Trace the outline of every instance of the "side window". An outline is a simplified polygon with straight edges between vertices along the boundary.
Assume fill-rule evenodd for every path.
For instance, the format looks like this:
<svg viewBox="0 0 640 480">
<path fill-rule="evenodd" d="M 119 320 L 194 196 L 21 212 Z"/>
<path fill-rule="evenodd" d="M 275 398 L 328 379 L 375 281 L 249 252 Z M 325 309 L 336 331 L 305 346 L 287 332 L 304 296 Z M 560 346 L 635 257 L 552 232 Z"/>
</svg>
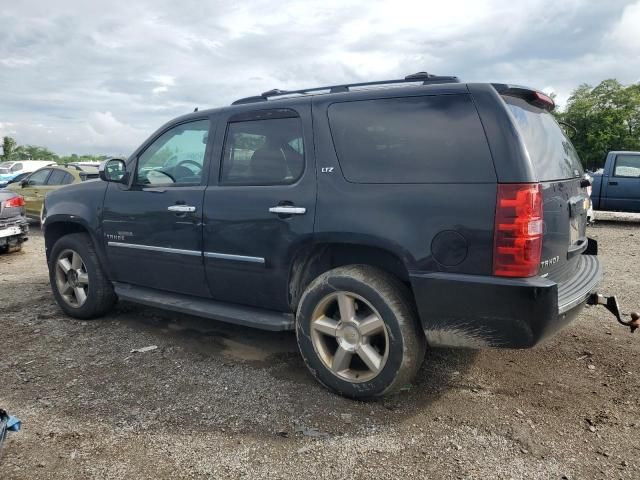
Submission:
<svg viewBox="0 0 640 480">
<path fill-rule="evenodd" d="M 294 183 L 301 175 L 304 169 L 304 158 L 302 125 L 299 117 L 266 119 L 228 123 L 223 154 L 221 178 L 221 183 L 225 185 L 280 185 Z"/>
<path fill-rule="evenodd" d="M 45 185 L 48 177 L 52 170 L 47 168 L 35 172 L 29 176 L 27 182 L 28 186 L 38 186 Z"/>
<path fill-rule="evenodd" d="M 11 168 L 11 173 L 19 171 L 23 169 L 23 164 L 21 163 L 15 163 Z"/>
<path fill-rule="evenodd" d="M 64 171 L 59 169 L 53 169 L 51 174 L 48 178 L 47 183 L 47 185 L 63 185 L 64 183 L 65 176 L 68 176 L 67 172 Z"/>
<path fill-rule="evenodd" d="M 490 182 L 495 181 L 495 170 L 485 135 L 477 112 L 469 95 L 444 95 L 393 98 L 334 103 L 328 109 L 330 128 L 339 162 L 346 180 L 356 183 L 435 183 Z"/>
<path fill-rule="evenodd" d="M 640 155 L 617 155 L 615 165 L 614 172 L 614 176 L 621 177 L 640 177 Z"/>
<path fill-rule="evenodd" d="M 202 182 L 204 168 L 203 168 L 208 137 L 209 127 L 209 120 L 200 120 L 193 122 L 181 124 L 170 129 L 158 138 L 139 156 L 136 169 L 136 184 L 146 186 L 198 185 Z"/>
</svg>

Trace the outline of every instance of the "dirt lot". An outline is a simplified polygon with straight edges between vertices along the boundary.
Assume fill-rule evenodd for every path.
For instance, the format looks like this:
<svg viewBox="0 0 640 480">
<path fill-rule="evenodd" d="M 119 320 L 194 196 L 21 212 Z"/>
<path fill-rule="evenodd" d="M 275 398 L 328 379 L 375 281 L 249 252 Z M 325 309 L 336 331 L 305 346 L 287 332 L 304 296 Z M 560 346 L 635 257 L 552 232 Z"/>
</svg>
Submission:
<svg viewBox="0 0 640 480">
<path fill-rule="evenodd" d="M 293 334 L 267 333 L 124 304 L 104 320 L 79 322 L 63 316 L 50 295 L 41 235 L 36 228 L 22 253 L 0 256 L 0 324 L 3 346 L 0 350 L 0 404 L 23 420 L 23 431 L 10 436 L 0 459 L 0 478 L 308 478 L 310 473 L 319 478 L 640 478 L 640 331 L 632 336 L 602 309 L 586 309 L 577 322 L 540 347 L 526 351 L 431 351 L 414 387 L 394 398 L 372 402 L 353 402 L 328 393 L 311 379 L 298 355 Z M 602 291 L 618 293 L 625 312 L 640 305 L 640 224 L 597 224 L 590 232 L 598 240 L 607 272 Z M 132 349 L 157 344 L 158 350 L 131 354 Z"/>
</svg>

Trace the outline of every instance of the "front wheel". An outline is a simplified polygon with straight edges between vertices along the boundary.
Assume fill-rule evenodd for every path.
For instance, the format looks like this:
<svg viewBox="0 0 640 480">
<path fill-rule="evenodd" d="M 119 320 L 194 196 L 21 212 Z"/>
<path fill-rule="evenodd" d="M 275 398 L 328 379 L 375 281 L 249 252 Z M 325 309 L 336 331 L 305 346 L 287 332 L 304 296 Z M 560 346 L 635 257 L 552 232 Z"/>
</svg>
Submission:
<svg viewBox="0 0 640 480">
<path fill-rule="evenodd" d="M 64 312 L 73 317 L 81 319 L 92 319 L 103 315 L 111 309 L 117 299 L 111 283 L 105 275 L 100 266 L 92 241 L 88 234 L 82 233 L 74 233 L 60 238 L 53 246 L 49 260 L 49 273 L 51 286 L 55 299 Z"/>
<path fill-rule="evenodd" d="M 354 265 L 334 269 L 323 274 L 313 281 L 305 291 L 298 306 L 296 328 L 298 344 L 305 362 L 316 379 L 333 391 L 352 398 L 365 398 L 385 395 L 396 391 L 413 380 L 424 359 L 426 344 L 424 334 L 419 327 L 409 293 L 404 285 L 393 276 L 379 269 L 363 265 Z"/>
</svg>

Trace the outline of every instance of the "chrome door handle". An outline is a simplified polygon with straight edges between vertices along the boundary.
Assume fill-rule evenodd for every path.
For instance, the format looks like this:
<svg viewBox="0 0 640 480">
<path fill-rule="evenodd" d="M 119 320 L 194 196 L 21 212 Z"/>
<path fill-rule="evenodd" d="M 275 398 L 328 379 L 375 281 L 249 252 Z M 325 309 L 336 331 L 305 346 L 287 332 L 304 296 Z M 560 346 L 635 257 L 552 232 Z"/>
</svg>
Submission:
<svg viewBox="0 0 640 480">
<path fill-rule="evenodd" d="M 174 205 L 168 207 L 167 210 L 172 212 L 185 213 L 189 213 L 197 211 L 195 206 L 181 205 Z"/>
<path fill-rule="evenodd" d="M 290 215 L 301 215 L 306 213 L 306 207 L 299 207 L 284 205 L 278 205 L 280 206 L 270 207 L 268 212 L 272 213 Z"/>
</svg>

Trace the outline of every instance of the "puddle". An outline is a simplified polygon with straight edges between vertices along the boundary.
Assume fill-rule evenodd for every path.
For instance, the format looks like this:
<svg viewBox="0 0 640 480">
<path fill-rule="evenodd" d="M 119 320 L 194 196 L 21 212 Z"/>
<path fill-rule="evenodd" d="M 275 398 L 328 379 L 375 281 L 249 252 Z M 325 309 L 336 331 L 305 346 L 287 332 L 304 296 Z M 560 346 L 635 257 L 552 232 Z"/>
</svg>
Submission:
<svg viewBox="0 0 640 480">
<path fill-rule="evenodd" d="M 244 362 L 261 367 L 270 367 L 278 363 L 284 363 L 278 358 L 285 358 L 292 354 L 297 355 L 297 345 L 294 332 L 278 332 L 264 331 L 186 315 L 178 315 L 153 309 L 133 307 L 121 313 L 138 323 L 155 328 L 167 335 L 176 335 L 191 341 L 188 348 L 207 355 L 218 354 L 236 361 Z M 301 363 L 303 360 L 298 356 Z"/>
</svg>

